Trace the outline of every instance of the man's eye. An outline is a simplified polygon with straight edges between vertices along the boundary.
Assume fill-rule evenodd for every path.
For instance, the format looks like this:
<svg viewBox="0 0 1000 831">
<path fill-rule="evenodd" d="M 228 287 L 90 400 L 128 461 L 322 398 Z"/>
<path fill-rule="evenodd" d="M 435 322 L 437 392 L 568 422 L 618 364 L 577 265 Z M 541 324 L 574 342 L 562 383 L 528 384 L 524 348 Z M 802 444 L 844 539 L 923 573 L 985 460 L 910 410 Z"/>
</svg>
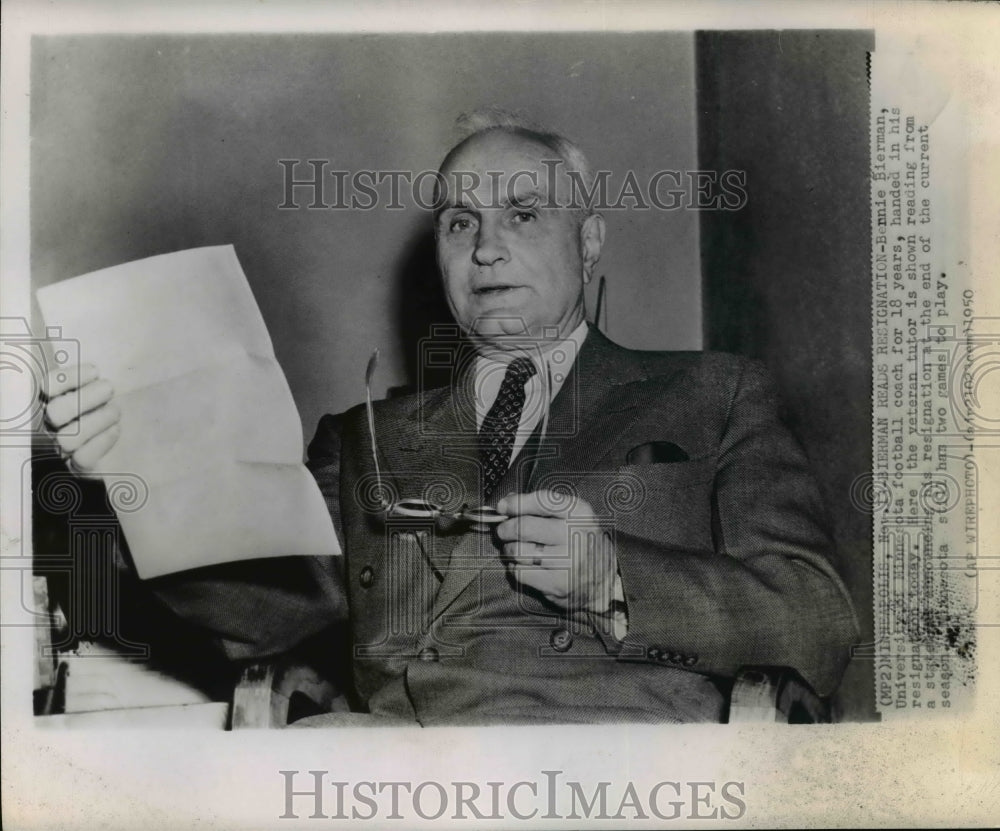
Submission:
<svg viewBox="0 0 1000 831">
<path fill-rule="evenodd" d="M 537 217 L 533 211 L 527 210 L 521 210 L 515 212 L 513 216 L 514 222 L 520 224 L 528 223 L 534 221 Z"/>
<path fill-rule="evenodd" d="M 455 233 L 465 231 L 473 228 L 474 224 L 473 220 L 469 217 L 464 216 L 454 218 L 450 223 L 448 227 L 450 232 Z"/>
</svg>

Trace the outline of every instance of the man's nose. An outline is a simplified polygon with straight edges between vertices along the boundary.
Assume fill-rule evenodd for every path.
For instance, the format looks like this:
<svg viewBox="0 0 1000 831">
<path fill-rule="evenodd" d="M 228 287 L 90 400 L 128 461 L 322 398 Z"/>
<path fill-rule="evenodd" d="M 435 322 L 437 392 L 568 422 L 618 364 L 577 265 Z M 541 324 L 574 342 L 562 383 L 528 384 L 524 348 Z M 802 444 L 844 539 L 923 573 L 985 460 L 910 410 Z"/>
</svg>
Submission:
<svg viewBox="0 0 1000 831">
<path fill-rule="evenodd" d="M 491 217 L 485 217 L 481 220 L 476 239 L 476 244 L 473 253 L 473 261 L 480 266 L 490 266 L 500 262 L 506 262 L 509 254 L 502 236 L 499 220 Z"/>
</svg>

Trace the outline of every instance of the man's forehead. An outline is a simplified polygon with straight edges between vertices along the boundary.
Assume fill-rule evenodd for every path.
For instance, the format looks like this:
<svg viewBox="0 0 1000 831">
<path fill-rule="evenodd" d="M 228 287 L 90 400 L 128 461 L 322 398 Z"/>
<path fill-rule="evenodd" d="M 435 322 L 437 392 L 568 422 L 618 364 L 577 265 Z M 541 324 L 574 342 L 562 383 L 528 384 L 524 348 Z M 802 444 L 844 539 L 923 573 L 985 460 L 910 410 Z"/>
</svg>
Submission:
<svg viewBox="0 0 1000 831">
<path fill-rule="evenodd" d="M 533 139 L 506 133 L 490 134 L 474 138 L 451 153 L 441 168 L 442 183 L 445 188 L 445 205 L 452 206 L 470 203 L 495 206 L 546 200 L 556 177 L 566 176 L 565 164 L 555 152 Z"/>
<path fill-rule="evenodd" d="M 545 200 L 548 194 L 548 188 L 544 175 L 536 175 L 536 170 L 522 169 L 511 173 L 505 171 L 491 170 L 487 172 L 458 170 L 448 174 L 444 200 L 446 206 L 503 207 L 513 204 L 523 205 Z"/>
<path fill-rule="evenodd" d="M 505 131 L 498 130 L 469 138 L 451 151 L 442 166 L 441 173 L 448 177 L 453 171 L 463 170 L 484 175 L 487 170 L 504 172 L 510 174 L 519 169 L 540 169 L 544 160 L 554 160 L 557 154 L 543 144 L 529 137 Z"/>
</svg>

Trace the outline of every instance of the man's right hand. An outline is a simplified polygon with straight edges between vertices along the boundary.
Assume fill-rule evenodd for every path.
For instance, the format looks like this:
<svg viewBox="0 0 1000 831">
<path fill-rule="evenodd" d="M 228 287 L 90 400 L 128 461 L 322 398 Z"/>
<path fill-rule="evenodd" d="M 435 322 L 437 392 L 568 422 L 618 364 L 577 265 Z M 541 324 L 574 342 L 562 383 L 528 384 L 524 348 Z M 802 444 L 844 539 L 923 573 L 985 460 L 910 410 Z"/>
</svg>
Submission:
<svg viewBox="0 0 1000 831">
<path fill-rule="evenodd" d="M 50 372 L 47 377 L 43 400 L 45 425 L 53 435 L 63 456 L 68 462 L 71 470 L 85 476 L 91 473 L 98 462 L 117 442 L 120 432 L 120 410 L 113 401 L 114 390 L 108 381 L 100 378 L 96 367 L 90 364 L 83 364 L 77 369 L 61 369 Z"/>
</svg>

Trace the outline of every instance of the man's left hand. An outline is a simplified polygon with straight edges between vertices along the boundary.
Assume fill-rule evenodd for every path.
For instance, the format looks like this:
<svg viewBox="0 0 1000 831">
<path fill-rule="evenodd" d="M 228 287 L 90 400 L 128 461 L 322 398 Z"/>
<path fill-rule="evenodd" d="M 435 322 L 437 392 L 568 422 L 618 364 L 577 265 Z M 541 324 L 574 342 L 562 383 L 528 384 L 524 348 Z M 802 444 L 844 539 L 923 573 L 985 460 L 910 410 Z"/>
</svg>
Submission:
<svg viewBox="0 0 1000 831">
<path fill-rule="evenodd" d="M 609 613 L 617 564 L 611 536 L 603 529 L 592 508 L 587 502 L 562 492 L 542 490 L 524 494 L 510 494 L 498 502 L 497 510 L 510 518 L 496 526 L 496 532 L 502 544 L 503 558 L 518 583 L 535 590 L 551 602 L 571 612 L 586 611 L 602 614 Z"/>
</svg>

